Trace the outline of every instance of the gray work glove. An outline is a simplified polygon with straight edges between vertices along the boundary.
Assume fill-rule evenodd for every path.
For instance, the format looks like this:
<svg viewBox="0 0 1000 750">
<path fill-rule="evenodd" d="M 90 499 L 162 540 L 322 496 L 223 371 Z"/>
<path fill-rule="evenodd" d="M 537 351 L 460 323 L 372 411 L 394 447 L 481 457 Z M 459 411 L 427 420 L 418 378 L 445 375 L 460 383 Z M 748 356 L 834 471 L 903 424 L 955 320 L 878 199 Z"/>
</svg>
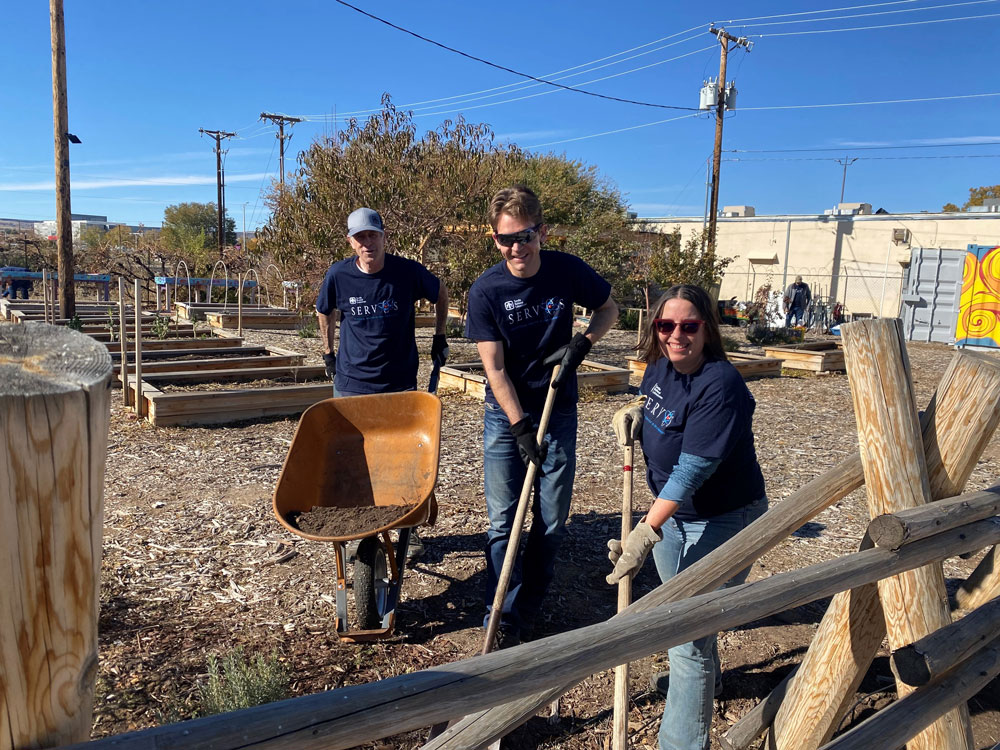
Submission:
<svg viewBox="0 0 1000 750">
<path fill-rule="evenodd" d="M 654 530 L 646 521 L 639 522 L 629 535 L 623 549 L 621 542 L 617 539 L 608 540 L 609 558 L 615 567 L 612 572 L 606 577 L 606 581 L 613 585 L 627 575 L 634 576 L 639 571 L 649 552 L 655 544 L 662 539 L 662 532 Z"/>
<path fill-rule="evenodd" d="M 325 364 L 327 377 L 328 376 L 332 381 L 336 373 L 336 359 L 335 355 L 332 351 L 331 353 L 323 353 L 323 359 Z"/>
<path fill-rule="evenodd" d="M 646 396 L 643 395 L 622 407 L 613 415 L 612 424 L 619 445 L 626 446 L 632 444 L 641 438 L 643 422 L 643 412 Z"/>
</svg>

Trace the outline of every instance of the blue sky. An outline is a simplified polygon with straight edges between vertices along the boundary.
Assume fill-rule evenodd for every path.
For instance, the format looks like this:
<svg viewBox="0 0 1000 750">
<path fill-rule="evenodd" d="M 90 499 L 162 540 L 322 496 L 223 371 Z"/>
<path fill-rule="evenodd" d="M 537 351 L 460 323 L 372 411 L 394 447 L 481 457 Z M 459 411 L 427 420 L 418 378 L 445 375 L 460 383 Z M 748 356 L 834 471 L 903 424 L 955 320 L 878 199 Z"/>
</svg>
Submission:
<svg viewBox="0 0 1000 750">
<path fill-rule="evenodd" d="M 71 146 L 72 211 L 106 215 L 113 221 L 158 226 L 167 204 L 216 200 L 214 144 L 198 128 L 236 131 L 240 137 L 226 141 L 227 206 L 239 229 L 267 221 L 260 195 L 277 176 L 278 157 L 274 126 L 257 121 L 262 110 L 311 118 L 293 127 L 285 168 L 294 168 L 294 155 L 346 115 L 377 108 L 383 91 L 417 114 L 418 125 L 430 128 L 456 113 L 490 124 L 499 137 L 594 164 L 621 189 L 639 216 L 701 215 L 705 199 L 705 169 L 714 138 L 714 118 L 702 113 L 623 104 L 536 84 L 420 41 L 329 0 L 133 3 L 65 0 L 70 128 L 84 143 Z M 722 171 L 720 205 L 753 204 L 759 213 L 821 213 L 839 201 L 844 157 L 859 158 L 848 167 L 845 201 L 864 201 L 893 212 L 937 210 L 948 200 L 961 204 L 972 186 L 1000 183 L 1000 128 L 996 124 L 1000 95 L 1000 85 L 993 80 L 988 40 L 1000 32 L 1000 0 L 941 0 L 673 3 L 592 1 L 495 3 L 385 0 L 355 0 L 353 4 L 422 35 L 507 67 L 610 96 L 695 108 L 703 80 L 718 73 L 719 45 L 707 30 L 710 22 L 752 38 L 754 49 L 729 53 L 729 75 L 739 90 L 737 110 L 726 117 L 725 141 Z M 5 82 L 0 134 L 0 217 L 54 219 L 50 36 L 47 2 L 17 2 L 5 7 L 6 33 L 0 56 Z M 968 98 L 862 106 L 762 109 L 941 97 Z M 775 153 L 775 149 L 834 149 Z"/>
</svg>

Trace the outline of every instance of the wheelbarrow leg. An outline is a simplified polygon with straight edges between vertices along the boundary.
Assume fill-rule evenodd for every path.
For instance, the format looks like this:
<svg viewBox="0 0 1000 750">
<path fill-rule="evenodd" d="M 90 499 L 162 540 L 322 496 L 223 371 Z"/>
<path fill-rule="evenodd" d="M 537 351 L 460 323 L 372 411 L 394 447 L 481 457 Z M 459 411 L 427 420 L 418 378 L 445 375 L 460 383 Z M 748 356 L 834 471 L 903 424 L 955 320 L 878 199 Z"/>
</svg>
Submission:
<svg viewBox="0 0 1000 750">
<path fill-rule="evenodd" d="M 384 542 L 390 561 L 389 581 L 386 589 L 385 606 L 382 621 L 382 628 L 389 628 L 392 624 L 396 607 L 398 603 L 402 580 L 402 573 L 404 569 L 411 531 L 410 527 L 399 529 L 399 537 L 396 545 L 392 545 L 388 533 L 384 534 Z"/>
<path fill-rule="evenodd" d="M 346 575 L 346 568 L 345 549 L 343 544 L 339 542 L 334 542 L 334 548 L 337 572 L 336 595 L 336 629 L 338 633 L 348 631 L 347 610 Z"/>
</svg>

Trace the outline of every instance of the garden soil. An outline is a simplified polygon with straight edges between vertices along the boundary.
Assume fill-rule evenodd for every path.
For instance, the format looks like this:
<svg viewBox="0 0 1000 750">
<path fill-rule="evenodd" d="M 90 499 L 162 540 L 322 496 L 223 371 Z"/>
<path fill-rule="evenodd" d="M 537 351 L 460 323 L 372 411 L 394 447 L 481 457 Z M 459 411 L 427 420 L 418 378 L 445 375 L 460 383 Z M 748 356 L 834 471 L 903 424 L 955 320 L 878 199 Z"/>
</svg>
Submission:
<svg viewBox="0 0 1000 750">
<path fill-rule="evenodd" d="M 395 633 L 388 639 L 360 644 L 342 642 L 335 633 L 335 565 L 333 544 L 306 540 L 282 527 L 273 515 L 271 496 L 296 426 L 296 419 L 257 420 L 222 427 L 154 428 L 126 412 L 114 397 L 107 463 L 100 619 L 100 662 L 95 702 L 94 737 L 102 737 L 197 716 L 209 657 L 242 646 L 247 654 L 270 654 L 291 667 L 290 695 L 299 696 L 378 680 L 477 655 L 483 634 L 486 517 L 482 485 L 482 403 L 470 397 L 444 393 L 437 524 L 419 528 L 426 552 L 404 569 Z M 607 539 L 619 535 L 623 461 L 610 426 L 613 413 L 631 399 L 639 380 L 633 378 L 631 394 L 583 394 L 579 409 L 578 470 L 566 541 L 535 638 L 603 621 L 616 612 L 616 587 L 608 586 Z M 857 435 L 848 382 L 845 375 L 788 375 L 748 382 L 757 403 L 753 430 L 772 505 L 857 451 Z M 821 600 L 720 634 L 724 689 L 715 706 L 712 748 L 719 748 L 718 735 L 758 703 L 801 659 L 827 604 Z M 613 672 L 595 673 L 563 697 L 557 723 L 535 717 L 503 740 L 507 750 L 602 750 L 610 746 Z M 826 509 L 752 566 L 751 581 L 857 551 L 868 518 L 863 488 Z M 649 688 L 650 675 L 665 668 L 665 654 L 635 661 L 631 673 L 631 748 L 654 749 L 663 700 Z M 954 351 L 943 344 L 908 345 L 918 405 L 924 409 Z M 884 647 L 853 701 L 844 729 L 896 697 Z M 993 748 L 1000 740 L 1000 688 L 996 680 L 969 703 L 978 748 Z M 269 344 L 307 353 L 307 364 L 321 364 L 320 340 L 299 338 L 294 332 L 245 331 L 248 344 Z M 589 359 L 622 367 L 635 345 L 635 332 L 612 331 L 594 347 Z M 1000 438 L 993 436 L 965 489 L 982 489 L 1000 482 Z M 364 743 L 369 750 L 419 748 L 424 733 L 411 732 Z M 953 591 L 979 561 L 980 556 L 944 561 L 946 584 Z M 458 336 L 450 337 L 451 363 L 477 361 L 476 345 Z M 634 499 L 637 518 L 652 499 L 637 455 Z M 422 385 L 427 384 L 432 329 L 418 329 Z M 636 599 L 659 584 L 649 562 L 633 584 Z M 724 333 L 751 354 L 740 329 L 725 328 Z"/>
</svg>

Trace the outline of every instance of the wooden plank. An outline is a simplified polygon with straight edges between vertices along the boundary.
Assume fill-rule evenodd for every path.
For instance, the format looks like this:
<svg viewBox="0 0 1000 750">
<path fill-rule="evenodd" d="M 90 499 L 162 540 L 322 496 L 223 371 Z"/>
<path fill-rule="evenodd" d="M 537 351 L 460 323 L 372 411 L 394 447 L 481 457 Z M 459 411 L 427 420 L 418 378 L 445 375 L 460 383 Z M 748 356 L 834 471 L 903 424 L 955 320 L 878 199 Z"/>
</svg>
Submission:
<svg viewBox="0 0 1000 750">
<path fill-rule="evenodd" d="M 171 384 L 218 383 L 289 377 L 293 378 L 298 382 L 326 377 L 325 366 L 289 366 L 267 366 L 251 368 L 211 369 L 154 373 L 144 372 L 143 378 L 145 382 L 158 385 Z"/>
<path fill-rule="evenodd" d="M 178 425 L 220 424 L 247 419 L 300 413 L 313 404 L 332 397 L 332 386 L 329 382 L 313 385 L 293 386 L 225 391 L 191 392 L 162 394 L 148 397 L 149 419 L 155 426 Z"/>
<path fill-rule="evenodd" d="M 242 317 L 242 327 L 256 330 L 263 329 L 295 329 L 301 326 L 302 320 L 298 314 L 290 311 L 278 313 L 263 313 L 245 308 Z M 228 328 L 233 329 L 237 328 L 239 316 L 235 314 L 207 311 L 204 316 L 211 327 L 216 328 Z"/>
<path fill-rule="evenodd" d="M 197 350 L 231 348 L 239 345 L 244 339 L 224 337 L 214 337 L 203 339 L 175 338 L 163 339 L 143 339 L 142 345 L 144 350 L 150 351 L 187 350 Z M 109 349 L 117 348 L 117 342 L 104 342 Z"/>
<path fill-rule="evenodd" d="M 782 359 L 742 353 L 728 353 L 729 361 L 745 379 L 767 377 L 781 377 Z M 645 375 L 646 363 L 639 358 L 630 357 L 626 359 L 629 371 L 640 376 Z"/>
<path fill-rule="evenodd" d="M 193 371 L 208 369 L 221 370 L 246 368 L 273 367 L 301 365 L 305 355 L 282 356 L 269 354 L 264 347 L 245 347 L 241 349 L 234 349 L 235 353 L 246 352 L 246 356 L 215 358 L 175 360 L 167 358 L 150 361 L 150 352 L 144 355 L 143 371 L 147 373 L 159 373 Z M 114 363 L 114 370 L 116 374 L 120 369 L 119 363 Z M 208 353 L 217 354 L 219 350 L 214 350 Z M 192 352 L 192 354 L 203 354 L 207 352 Z M 152 353 L 158 355 L 163 353 Z"/>
<path fill-rule="evenodd" d="M 204 356 L 209 355 L 216 356 L 234 354 L 239 355 L 266 354 L 267 350 L 264 346 L 230 347 L 169 349 L 156 350 L 143 352 L 143 361 L 160 359 L 161 360 L 196 355 Z M 110 352 L 112 358 L 115 362 L 120 359 L 120 352 Z M 128 352 L 129 361 L 133 360 L 133 352 Z"/>
<path fill-rule="evenodd" d="M 5 323 L 0 326 L 0 438 L 5 446 L 0 455 L 0 603 L 0 707 L 0 748 L 48 747 L 87 739 L 90 735 L 98 654 L 97 643 L 105 462 L 108 431 L 111 364 L 105 348 L 68 330 L 36 324 L 20 325 Z"/>
<path fill-rule="evenodd" d="M 846 367 L 843 350 L 841 342 L 811 342 L 790 345 L 765 347 L 765 356 L 777 358 L 785 360 L 784 368 L 792 369 L 798 369 L 816 372 L 845 371 Z"/>
<path fill-rule="evenodd" d="M 613 393 L 627 390 L 629 386 L 629 370 L 601 363 L 584 360 L 576 374 L 579 390 L 588 389 Z M 482 362 L 449 364 L 441 368 L 439 388 L 454 389 L 478 398 L 484 398 L 487 379 L 482 372 Z"/>
</svg>

